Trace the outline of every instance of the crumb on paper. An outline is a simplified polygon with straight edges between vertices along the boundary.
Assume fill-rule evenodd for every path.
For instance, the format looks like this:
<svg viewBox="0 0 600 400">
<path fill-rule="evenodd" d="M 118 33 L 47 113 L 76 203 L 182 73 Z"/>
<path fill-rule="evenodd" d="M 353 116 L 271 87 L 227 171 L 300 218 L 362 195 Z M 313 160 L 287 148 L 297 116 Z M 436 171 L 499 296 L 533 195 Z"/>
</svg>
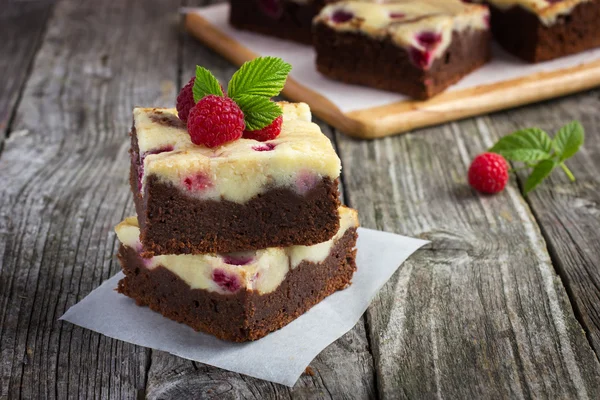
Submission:
<svg viewBox="0 0 600 400">
<path fill-rule="evenodd" d="M 306 366 L 305 373 L 310 376 L 315 376 L 315 372 L 309 365 L 307 368 Z"/>
</svg>

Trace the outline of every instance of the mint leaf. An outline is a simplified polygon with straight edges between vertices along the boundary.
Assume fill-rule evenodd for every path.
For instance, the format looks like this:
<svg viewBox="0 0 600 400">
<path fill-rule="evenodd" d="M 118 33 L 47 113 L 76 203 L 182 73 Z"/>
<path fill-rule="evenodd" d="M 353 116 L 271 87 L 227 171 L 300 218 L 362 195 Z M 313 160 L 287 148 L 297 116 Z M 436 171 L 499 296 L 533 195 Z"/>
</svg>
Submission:
<svg viewBox="0 0 600 400">
<path fill-rule="evenodd" d="M 251 61 L 244 63 L 231 79 L 228 86 L 228 95 L 237 102 L 239 97 L 245 95 L 250 95 L 263 96 L 269 98 L 278 95 L 284 87 L 287 77 L 292 68 L 291 65 L 276 57 L 258 57 Z"/>
<path fill-rule="evenodd" d="M 528 162 L 542 160 L 550 158 L 550 153 L 552 149 L 552 141 L 546 132 L 538 128 L 530 128 L 515 132 L 500 139 L 489 151 L 495 153 L 499 154 L 509 160 L 514 161 Z"/>
<path fill-rule="evenodd" d="M 237 103 L 243 112 L 245 117 L 246 129 L 251 131 L 264 128 L 269 125 L 278 117 L 282 114 L 282 109 L 277 104 L 273 102 L 267 97 L 255 95 L 239 95 L 236 100 Z"/>
<path fill-rule="evenodd" d="M 550 159 L 540 161 L 534 168 L 532 172 L 525 183 L 524 188 L 524 194 L 527 195 L 531 191 L 537 187 L 553 170 L 557 165 L 555 161 Z"/>
<path fill-rule="evenodd" d="M 492 151 L 502 155 L 506 159 L 511 161 L 515 161 L 527 163 L 531 163 L 537 161 L 545 160 L 550 158 L 550 154 L 544 151 L 536 149 L 511 149 L 513 150 Z"/>
<path fill-rule="evenodd" d="M 196 66 L 196 78 L 192 89 L 194 98 L 194 102 L 196 103 L 204 97 L 208 95 L 224 96 L 220 85 L 218 81 L 210 71 L 200 66 Z"/>
<path fill-rule="evenodd" d="M 553 146 L 559 157 L 559 162 L 562 162 L 576 154 L 584 141 L 584 129 L 580 122 L 576 121 L 573 121 L 559 129 L 553 141 Z"/>
</svg>

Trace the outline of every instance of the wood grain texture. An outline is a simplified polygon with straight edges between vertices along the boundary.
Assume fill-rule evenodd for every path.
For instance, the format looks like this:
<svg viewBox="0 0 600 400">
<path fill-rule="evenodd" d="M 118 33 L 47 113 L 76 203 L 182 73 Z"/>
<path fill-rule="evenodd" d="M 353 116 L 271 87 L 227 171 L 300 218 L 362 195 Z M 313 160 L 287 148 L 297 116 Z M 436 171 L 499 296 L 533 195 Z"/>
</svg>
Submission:
<svg viewBox="0 0 600 400">
<path fill-rule="evenodd" d="M 600 240 L 598 236 L 600 231 L 600 118 L 597 113 L 600 108 L 600 91 L 596 90 L 559 101 L 548 102 L 542 107 L 528 107 L 492 116 L 485 119 L 487 126 L 497 134 L 502 135 L 524 127 L 537 126 L 547 130 L 552 136 L 561 125 L 573 120 L 581 120 L 586 130 L 586 142 L 581 151 L 567 163 L 577 177 L 577 182 L 571 183 L 560 169 L 554 172 L 548 180 L 529 195 L 528 200 L 545 237 L 555 266 L 568 290 L 579 317 L 597 354 L 600 354 Z M 521 182 L 525 181 L 526 176 L 521 174 Z"/>
<path fill-rule="evenodd" d="M 435 125 L 560 96 L 600 86 L 600 60 L 561 70 L 535 73 L 531 75 L 506 81 L 443 93 L 427 101 L 406 100 L 382 106 L 349 112 L 342 112 L 327 98 L 292 78 L 289 79 L 283 92 L 290 100 L 309 103 L 315 115 L 348 135 L 364 139 L 373 139 L 406 132 L 412 129 Z M 185 25 L 188 32 L 238 66 L 258 56 L 242 44 L 225 33 L 198 14 L 191 13 L 185 16 Z"/>
<path fill-rule="evenodd" d="M 597 398 L 600 394 L 600 366 L 572 310 L 564 288 L 554 270 L 542 236 L 527 205 L 513 181 L 505 192 L 496 196 L 479 196 L 470 189 L 466 182 L 467 169 L 472 157 L 491 145 L 497 139 L 481 118 L 372 142 L 360 142 L 339 134 L 338 139 L 349 205 L 358 209 L 364 226 L 430 239 L 432 244 L 409 259 L 380 293 L 367 312 L 368 326 L 374 353 L 380 395 L 384 398 Z"/>
<path fill-rule="evenodd" d="M 41 41 L 54 0 L 34 0 L 30 1 L 6 0 L 0 8 L 0 44 L 0 150 L 7 131 L 10 120 L 28 74 L 29 69 Z"/>
<path fill-rule="evenodd" d="M 374 367 L 363 319 L 355 328 L 324 350 L 310 365 L 315 376 L 304 374 L 293 388 L 271 383 L 206 365 L 185 360 L 164 352 L 152 351 L 151 366 L 148 376 L 147 396 L 151 399 L 184 399 L 188 398 L 201 399 L 207 398 L 232 399 L 243 399 L 247 398 L 266 399 L 288 398 L 293 399 L 340 399 L 349 398 L 364 399 L 375 398 Z M 186 35 L 183 39 L 183 45 L 181 54 L 182 62 L 181 85 L 185 84 L 194 74 L 195 65 L 201 65 L 211 70 L 225 87 L 231 76 L 238 69 L 225 59 Z M 317 121 L 325 133 L 333 138 L 333 133 L 328 126 Z M 195 3 L 202 4 L 202 0 Z"/>
<path fill-rule="evenodd" d="M 131 125 L 131 109 L 136 104 L 169 105 L 174 97 L 177 72 L 177 33 L 167 15 L 172 15 L 173 3 L 144 0 L 79 2 L 75 0 L 64 0 L 56 4 L 43 44 L 38 53 L 16 114 L 12 133 L 0 158 L 0 319 L 0 398 L 134 398 L 145 387 L 149 350 L 114 340 L 58 320 L 64 312 L 119 269 L 114 256 L 117 248 L 113 226 L 133 210 L 127 185 L 128 169 L 128 131 Z"/>
</svg>

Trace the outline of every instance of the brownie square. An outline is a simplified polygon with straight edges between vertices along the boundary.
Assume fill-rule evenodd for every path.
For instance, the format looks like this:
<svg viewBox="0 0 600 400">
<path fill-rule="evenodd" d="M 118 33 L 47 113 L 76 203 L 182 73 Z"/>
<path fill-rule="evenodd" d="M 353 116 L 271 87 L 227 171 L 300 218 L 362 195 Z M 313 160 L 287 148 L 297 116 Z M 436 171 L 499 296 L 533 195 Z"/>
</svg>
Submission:
<svg viewBox="0 0 600 400">
<path fill-rule="evenodd" d="M 356 269 L 355 258 L 358 220 L 356 211 L 342 207 L 340 211 L 340 228 L 331 240 L 312 246 L 293 246 L 286 248 L 271 248 L 258 251 L 225 255 L 174 255 L 143 258 L 139 241 L 139 229 L 135 218 L 128 218 L 116 227 L 116 231 L 121 243 L 118 255 L 125 277 L 119 282 L 118 291 L 134 299 L 138 305 L 147 306 L 166 317 L 226 340 L 240 342 L 258 339 L 288 324 L 329 295 L 348 286 Z"/>
<path fill-rule="evenodd" d="M 596 0 L 568 2 L 548 2 L 543 7 L 537 6 L 527 1 L 517 0 L 510 6 L 506 8 L 506 1 L 498 2 L 494 0 L 487 0 L 491 10 L 491 24 L 494 37 L 508 52 L 526 61 L 534 63 L 550 60 L 577 53 L 600 46 L 600 1 Z"/>
<path fill-rule="evenodd" d="M 288 245 L 311 245 L 329 240 L 339 228 L 338 208 L 339 204 L 338 179 L 341 168 L 341 163 L 330 142 L 317 125 L 310 122 L 311 115 L 307 104 L 281 103 L 283 118 L 282 133 L 266 143 L 243 138 L 212 149 L 192 143 L 185 126 L 178 118 L 174 109 L 140 108 L 134 109 L 134 123 L 131 133 L 131 162 L 130 183 L 141 230 L 141 241 L 146 256 L 169 254 L 225 253 Z"/>
<path fill-rule="evenodd" d="M 416 0 L 399 3 L 375 4 L 345 1 L 326 6 L 315 20 L 315 46 L 317 54 L 317 69 L 328 77 L 348 83 L 357 84 L 397 92 L 419 99 L 427 99 L 439 93 L 488 61 L 490 57 L 489 11 L 482 5 L 465 4 L 457 0 L 436 1 L 432 0 Z"/>
<path fill-rule="evenodd" d="M 230 22 L 234 27 L 301 43 L 306 44 L 312 44 L 312 20 L 324 6 L 326 2 L 332 2 L 336 0 L 309 0 L 305 1 L 283 0 L 230 0 Z"/>
</svg>

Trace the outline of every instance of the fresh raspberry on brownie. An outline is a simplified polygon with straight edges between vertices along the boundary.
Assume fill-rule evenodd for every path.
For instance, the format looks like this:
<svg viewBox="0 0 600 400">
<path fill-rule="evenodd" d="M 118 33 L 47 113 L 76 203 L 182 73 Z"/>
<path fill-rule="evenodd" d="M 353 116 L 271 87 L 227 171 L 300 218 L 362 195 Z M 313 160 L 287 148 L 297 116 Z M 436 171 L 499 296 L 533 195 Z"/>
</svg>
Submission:
<svg viewBox="0 0 600 400">
<path fill-rule="evenodd" d="M 138 305 L 147 306 L 167 317 L 223 339 L 240 342 L 258 339 L 288 324 L 329 295 L 348 286 L 356 269 L 355 259 L 358 218 L 355 210 L 339 207 L 339 228 L 331 239 L 311 246 L 270 247 L 260 250 L 229 254 L 167 255 L 143 258 L 140 231 L 136 217 L 127 218 L 115 228 L 121 244 L 118 255 L 125 277 L 119 282 L 118 291 L 134 299 Z"/>
<path fill-rule="evenodd" d="M 600 46 L 600 0 L 478 0 L 477 2 L 488 4 L 491 10 L 491 26 L 494 37 L 507 51 L 529 62 L 541 62 L 577 53 Z"/>
<path fill-rule="evenodd" d="M 398 92 L 419 99 L 427 99 L 439 93 L 488 61 L 490 57 L 489 11 L 485 6 L 465 3 L 459 0 L 406 0 L 401 2 L 341 1 L 326 6 L 314 20 L 314 39 L 317 56 L 317 67 L 320 72 L 333 79 Z"/>
</svg>

